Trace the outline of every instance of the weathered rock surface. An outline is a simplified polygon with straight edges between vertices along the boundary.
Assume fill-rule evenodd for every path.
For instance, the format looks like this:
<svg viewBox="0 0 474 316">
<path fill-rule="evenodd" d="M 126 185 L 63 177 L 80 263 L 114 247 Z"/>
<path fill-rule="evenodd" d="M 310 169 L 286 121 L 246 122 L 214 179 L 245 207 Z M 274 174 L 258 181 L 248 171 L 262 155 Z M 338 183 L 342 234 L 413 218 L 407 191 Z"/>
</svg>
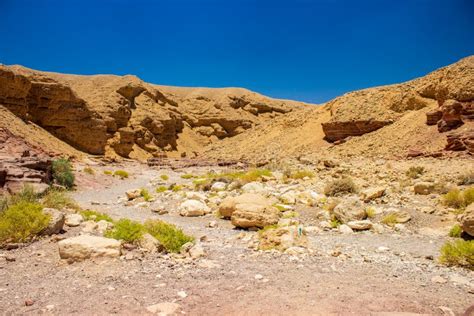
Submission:
<svg viewBox="0 0 474 316">
<path fill-rule="evenodd" d="M 81 235 L 79 236 L 65 239 L 58 242 L 60 259 L 66 259 L 74 261 L 79 261 L 92 258 L 105 257 L 118 257 L 121 253 L 121 242 L 113 239 L 102 237 L 86 235 Z"/>
<path fill-rule="evenodd" d="M 259 235 L 259 249 L 265 250 L 272 249 L 276 249 L 280 251 L 284 251 L 292 247 L 307 247 L 308 243 L 307 237 L 304 233 L 303 229 L 296 226 L 285 226 L 283 227 L 278 227 L 274 229 L 268 229 L 263 232 Z"/>
<path fill-rule="evenodd" d="M 277 224 L 279 220 L 280 216 L 280 211 L 272 206 L 266 206 L 254 204 L 252 205 L 246 204 L 244 207 L 237 209 L 232 213 L 231 220 L 232 224 L 237 227 L 244 228 L 254 228 L 252 227 L 262 228 L 266 226 Z"/>
<path fill-rule="evenodd" d="M 367 217 L 367 213 L 366 213 L 364 204 L 357 198 L 347 198 L 342 201 L 334 208 L 333 213 L 336 218 L 342 223 L 346 224 L 351 221 L 363 220 Z"/>
<path fill-rule="evenodd" d="M 466 209 L 462 217 L 461 222 L 461 226 L 464 232 L 474 237 L 474 203 L 471 203 Z"/>
<path fill-rule="evenodd" d="M 62 212 L 56 209 L 50 208 L 44 208 L 42 212 L 50 216 L 50 219 L 47 228 L 43 230 L 42 234 L 47 235 L 59 234 L 62 230 L 64 226 L 65 222 L 65 214 Z"/>
<path fill-rule="evenodd" d="M 364 230 L 368 230 L 372 228 L 372 222 L 368 220 L 358 220 L 354 221 L 351 221 L 347 222 L 347 226 L 348 226 L 353 230 L 360 231 Z"/>
<path fill-rule="evenodd" d="M 236 197 L 228 197 L 223 200 L 219 206 L 219 213 L 222 217 L 226 218 L 230 218 L 235 211 L 239 210 L 243 211 L 250 210 L 250 211 L 254 210 L 263 209 L 271 206 L 272 204 L 270 200 L 261 195 L 252 193 L 245 193 L 241 195 Z"/>
<path fill-rule="evenodd" d="M 432 193 L 435 187 L 434 183 L 428 182 L 419 182 L 414 184 L 414 190 L 415 194 L 426 195 Z"/>
<path fill-rule="evenodd" d="M 181 216 L 190 217 L 201 216 L 207 214 L 211 211 L 209 207 L 204 203 L 200 201 L 194 200 L 190 199 L 192 200 L 187 200 L 180 205 L 180 214 Z"/>
</svg>

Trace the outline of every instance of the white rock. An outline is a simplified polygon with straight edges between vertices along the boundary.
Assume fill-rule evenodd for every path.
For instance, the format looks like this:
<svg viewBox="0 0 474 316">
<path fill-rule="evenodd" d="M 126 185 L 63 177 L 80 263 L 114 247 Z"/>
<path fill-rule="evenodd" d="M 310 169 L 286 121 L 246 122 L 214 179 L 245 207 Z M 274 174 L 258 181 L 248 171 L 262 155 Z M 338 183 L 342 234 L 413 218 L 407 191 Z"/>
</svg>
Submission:
<svg viewBox="0 0 474 316">
<path fill-rule="evenodd" d="M 154 314 L 158 314 L 160 316 L 167 316 L 176 315 L 181 307 L 179 304 L 170 302 L 164 302 L 156 304 L 146 307 L 147 311 Z"/>
<path fill-rule="evenodd" d="M 177 294 L 178 296 L 182 298 L 186 298 L 188 296 L 186 292 L 184 291 L 179 291 Z"/>
<path fill-rule="evenodd" d="M 196 259 L 200 258 L 205 256 L 205 252 L 201 245 L 198 243 L 189 249 L 189 253 L 191 257 L 191 258 Z"/>
<path fill-rule="evenodd" d="M 200 201 L 194 200 L 187 200 L 181 204 L 180 207 L 180 215 L 183 216 L 189 217 L 200 216 L 207 214 L 211 212 L 210 208 L 207 205 Z"/>
<path fill-rule="evenodd" d="M 199 201 L 206 202 L 208 199 L 206 195 L 202 193 L 193 191 L 189 191 L 191 192 L 186 192 L 185 195 L 187 199 L 197 200 Z"/>
<path fill-rule="evenodd" d="M 263 184 L 259 182 L 251 182 L 246 184 L 241 188 L 243 192 L 248 193 L 261 193 L 265 192 L 265 188 Z"/>
<path fill-rule="evenodd" d="M 216 182 L 214 183 L 213 183 L 211 187 L 211 191 L 219 192 L 220 191 L 224 191 L 226 189 L 227 185 L 226 183 L 222 182 Z"/>
<path fill-rule="evenodd" d="M 383 246 L 379 246 L 376 250 L 377 254 L 378 253 L 386 252 L 390 250 L 390 248 Z"/>
<path fill-rule="evenodd" d="M 354 230 L 358 230 L 359 231 L 364 230 L 368 230 L 372 228 L 372 222 L 369 220 L 360 220 L 356 221 L 349 221 L 347 224 L 348 226 Z"/>
<path fill-rule="evenodd" d="M 340 225 L 338 229 L 339 231 L 340 232 L 344 234 L 351 234 L 353 233 L 353 229 L 349 226 L 345 224 L 341 224 L 343 225 Z"/>
<path fill-rule="evenodd" d="M 79 214 L 67 214 L 65 218 L 65 224 L 70 227 L 76 227 L 80 225 L 83 221 L 83 217 Z"/>
<path fill-rule="evenodd" d="M 263 276 L 261 274 L 257 274 L 253 277 L 257 280 L 259 280 L 263 279 Z"/>
<path fill-rule="evenodd" d="M 297 200 L 297 195 L 295 191 L 290 191 L 285 193 L 281 195 L 280 194 L 280 199 L 283 203 L 290 204 L 295 204 Z"/>
<path fill-rule="evenodd" d="M 62 259 L 67 259 L 75 261 L 80 261 L 86 259 L 100 257 L 119 257 L 121 253 L 121 242 L 113 239 L 95 236 L 85 235 L 81 235 L 79 236 L 65 239 L 58 242 L 59 250 L 59 254 Z"/>
</svg>

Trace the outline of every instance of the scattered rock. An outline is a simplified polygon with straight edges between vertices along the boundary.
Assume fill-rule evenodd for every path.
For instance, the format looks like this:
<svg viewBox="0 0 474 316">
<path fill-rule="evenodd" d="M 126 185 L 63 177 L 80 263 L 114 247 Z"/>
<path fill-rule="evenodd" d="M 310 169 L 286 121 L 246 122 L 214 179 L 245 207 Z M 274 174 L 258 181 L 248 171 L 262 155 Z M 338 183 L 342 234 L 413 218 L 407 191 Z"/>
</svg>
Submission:
<svg viewBox="0 0 474 316">
<path fill-rule="evenodd" d="M 201 245 L 198 242 L 197 244 L 193 246 L 193 247 L 189 249 L 189 253 L 192 259 L 197 259 L 205 256 L 205 252 Z"/>
<path fill-rule="evenodd" d="M 435 188 L 435 187 L 434 183 L 428 182 L 419 182 L 414 185 L 414 192 L 415 194 L 426 195 L 432 194 Z"/>
<path fill-rule="evenodd" d="M 263 250 L 274 249 L 281 251 L 284 251 L 292 247 L 307 247 L 308 242 L 306 236 L 302 227 L 292 226 L 286 226 L 284 227 L 279 227 L 272 229 L 267 229 L 261 232 L 259 236 L 260 240 L 259 245 L 259 249 Z"/>
<path fill-rule="evenodd" d="M 207 214 L 211 212 L 210 208 L 207 205 L 200 201 L 194 200 L 190 199 L 192 200 L 187 200 L 180 205 L 180 214 L 181 216 L 190 217 L 201 216 Z"/>
<path fill-rule="evenodd" d="M 352 234 L 353 232 L 352 228 L 349 226 L 345 224 L 340 224 L 338 228 L 339 232 L 343 233 L 344 234 Z"/>
<path fill-rule="evenodd" d="M 406 211 L 394 209 L 392 209 L 386 214 L 389 216 L 394 216 L 396 223 L 401 223 L 399 224 L 405 223 L 411 220 L 411 215 Z"/>
<path fill-rule="evenodd" d="M 67 259 L 73 261 L 79 261 L 91 258 L 104 257 L 119 257 L 121 253 L 121 242 L 113 239 L 102 237 L 86 235 L 80 235 L 80 236 L 69 238 L 58 242 L 60 259 Z"/>
<path fill-rule="evenodd" d="M 149 233 L 145 233 L 140 240 L 138 244 L 140 248 L 141 248 L 148 252 L 153 253 L 164 250 L 164 248 L 160 242 L 154 237 L 150 234 Z"/>
<path fill-rule="evenodd" d="M 79 214 L 67 214 L 65 217 L 65 224 L 70 227 L 76 227 L 80 225 L 83 221 L 83 217 Z"/>
<path fill-rule="evenodd" d="M 436 283 L 443 284 L 447 282 L 447 280 L 440 276 L 435 276 L 431 278 L 431 282 L 434 283 Z"/>
<path fill-rule="evenodd" d="M 351 229 L 359 231 L 366 230 L 368 230 L 372 228 L 372 222 L 369 220 L 361 220 L 357 221 L 349 221 L 347 224 Z"/>
<path fill-rule="evenodd" d="M 383 187 L 378 187 L 374 188 L 368 189 L 362 192 L 362 199 L 365 201 L 363 202 L 368 202 L 375 199 L 382 197 L 385 193 L 386 189 Z"/>
<path fill-rule="evenodd" d="M 126 191 L 126 195 L 128 199 L 128 200 L 132 200 L 140 197 L 141 195 L 141 189 L 134 189 Z"/>
<path fill-rule="evenodd" d="M 472 203 L 465 210 L 460 222 L 462 228 L 464 232 L 465 232 L 471 236 L 474 236 L 474 203 Z"/>
<path fill-rule="evenodd" d="M 157 314 L 160 316 L 168 316 L 177 315 L 181 307 L 179 304 L 170 302 L 162 302 L 164 303 L 160 303 L 149 306 L 146 308 L 148 312 L 155 314 Z"/>
<path fill-rule="evenodd" d="M 228 197 L 223 200 L 219 206 L 219 214 L 225 218 L 231 218 L 232 214 L 237 210 L 244 211 L 249 210 L 253 210 L 266 208 L 271 206 L 272 204 L 270 200 L 261 195 L 252 193 L 245 193 L 236 197 Z"/>
<path fill-rule="evenodd" d="M 223 182 L 214 182 L 211 187 L 211 191 L 220 192 L 220 191 L 224 191 L 226 188 L 227 184 Z"/>
<path fill-rule="evenodd" d="M 243 192 L 248 193 L 261 193 L 265 191 L 265 189 L 262 183 L 258 182 L 251 182 L 246 184 L 241 188 Z"/>
<path fill-rule="evenodd" d="M 348 198 L 339 203 L 333 210 L 334 215 L 340 222 L 345 223 L 352 221 L 360 220 L 364 220 L 367 216 L 363 203 L 357 198 Z"/>
<path fill-rule="evenodd" d="M 48 226 L 45 230 L 43 230 L 42 234 L 47 235 L 59 234 L 62 230 L 65 223 L 65 214 L 60 211 L 56 209 L 50 208 L 43 208 L 43 213 L 50 215 L 50 220 Z"/>
</svg>

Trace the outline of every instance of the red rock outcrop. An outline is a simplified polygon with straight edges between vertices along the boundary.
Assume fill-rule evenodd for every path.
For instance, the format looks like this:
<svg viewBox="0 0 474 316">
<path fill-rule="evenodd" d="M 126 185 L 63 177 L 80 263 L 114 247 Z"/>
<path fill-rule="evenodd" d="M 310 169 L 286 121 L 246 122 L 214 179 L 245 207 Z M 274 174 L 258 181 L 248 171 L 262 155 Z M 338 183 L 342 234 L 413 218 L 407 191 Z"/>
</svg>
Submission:
<svg viewBox="0 0 474 316">
<path fill-rule="evenodd" d="M 392 123 L 393 122 L 389 120 L 385 121 L 367 120 L 369 121 L 361 120 L 357 121 L 336 121 L 334 122 L 322 123 L 322 127 L 326 137 L 324 138 L 330 142 L 333 142 L 345 139 L 346 137 L 359 136 L 376 130 Z"/>
</svg>

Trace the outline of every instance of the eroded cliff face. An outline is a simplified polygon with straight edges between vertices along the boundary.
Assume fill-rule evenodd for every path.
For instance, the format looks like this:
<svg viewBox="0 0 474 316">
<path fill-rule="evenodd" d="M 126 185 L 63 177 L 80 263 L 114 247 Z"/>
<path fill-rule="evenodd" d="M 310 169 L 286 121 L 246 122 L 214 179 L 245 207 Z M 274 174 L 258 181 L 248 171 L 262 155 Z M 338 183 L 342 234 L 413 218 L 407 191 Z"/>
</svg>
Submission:
<svg viewBox="0 0 474 316">
<path fill-rule="evenodd" d="M 20 66 L 0 66 L 0 104 L 22 119 L 34 122 L 65 142 L 84 152 L 100 155 L 144 158 L 168 153 L 193 154 L 185 145 L 180 147 L 180 141 L 185 144 L 196 143 L 193 148 L 198 148 L 227 137 L 233 137 L 259 124 L 291 111 L 294 107 L 307 105 L 298 102 L 270 99 L 244 89 L 233 88 L 219 89 L 191 88 L 179 88 L 153 85 L 146 83 L 134 76 L 112 76 L 108 75 L 86 76 L 67 75 L 34 71 Z M 188 132 L 182 133 L 185 128 Z"/>
<path fill-rule="evenodd" d="M 348 93 L 329 102 L 325 105 L 331 110 L 331 120 L 322 124 L 327 140 L 331 142 L 339 141 L 351 136 L 359 136 L 377 130 L 398 120 L 408 112 L 420 110 L 426 108 L 436 108 L 447 100 L 451 100 L 457 104 L 466 104 L 474 100 L 474 56 L 470 56 L 454 64 L 440 69 L 420 78 L 401 84 L 367 89 Z M 437 124 L 443 115 L 446 119 L 440 124 L 460 124 L 457 119 L 447 118 L 452 111 L 437 109 L 428 115 L 428 124 Z"/>
</svg>

